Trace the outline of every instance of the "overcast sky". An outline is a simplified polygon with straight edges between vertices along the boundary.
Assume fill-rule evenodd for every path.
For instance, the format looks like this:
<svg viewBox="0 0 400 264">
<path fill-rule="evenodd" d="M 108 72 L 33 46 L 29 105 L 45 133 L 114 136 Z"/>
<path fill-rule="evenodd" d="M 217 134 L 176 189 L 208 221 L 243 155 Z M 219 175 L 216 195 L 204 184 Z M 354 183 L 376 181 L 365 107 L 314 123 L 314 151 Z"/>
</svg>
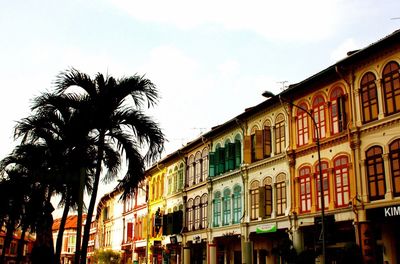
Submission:
<svg viewBox="0 0 400 264">
<path fill-rule="evenodd" d="M 12 134 L 15 121 L 29 115 L 30 100 L 42 92 L 52 88 L 56 75 L 71 66 L 91 75 L 99 72 L 117 77 L 144 74 L 157 85 L 161 95 L 160 104 L 150 113 L 161 126 L 169 141 L 166 145 L 166 154 L 171 153 L 216 125 L 223 123 L 244 111 L 248 107 L 263 102 L 262 92 L 268 90 L 278 93 L 282 86 L 301 81 L 331 65 L 345 56 L 347 51 L 362 48 L 384 37 L 400 27 L 400 0 L 347 0 L 265 1 L 205 0 L 200 1 L 156 0 L 99 0 L 95 1 L 73 0 L 64 1 L 44 0 L 16 0 L 3 2 L 0 11 L 0 80 L 2 94 L 0 98 L 0 159 L 12 150 Z"/>
</svg>

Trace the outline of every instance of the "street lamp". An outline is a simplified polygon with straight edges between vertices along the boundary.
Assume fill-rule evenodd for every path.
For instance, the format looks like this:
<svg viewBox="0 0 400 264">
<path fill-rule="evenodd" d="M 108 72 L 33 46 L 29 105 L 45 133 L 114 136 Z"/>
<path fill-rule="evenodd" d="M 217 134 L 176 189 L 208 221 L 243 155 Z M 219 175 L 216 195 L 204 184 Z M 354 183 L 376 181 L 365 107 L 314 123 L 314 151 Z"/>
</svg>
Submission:
<svg viewBox="0 0 400 264">
<path fill-rule="evenodd" d="M 322 263 L 325 264 L 326 262 L 326 251 L 325 228 L 325 211 L 324 190 L 322 170 L 320 150 L 320 137 L 319 128 L 317 123 L 314 117 L 311 112 L 304 108 L 293 103 L 292 102 L 281 97 L 281 95 L 278 95 L 281 104 L 283 105 L 283 102 L 285 102 L 292 106 L 297 108 L 305 112 L 309 116 L 310 116 L 315 128 L 316 136 L 316 141 L 318 157 L 319 180 L 321 209 L 321 229 L 322 251 Z M 261 95 L 267 98 L 271 98 L 275 96 L 271 91 L 266 91 Z"/>
</svg>

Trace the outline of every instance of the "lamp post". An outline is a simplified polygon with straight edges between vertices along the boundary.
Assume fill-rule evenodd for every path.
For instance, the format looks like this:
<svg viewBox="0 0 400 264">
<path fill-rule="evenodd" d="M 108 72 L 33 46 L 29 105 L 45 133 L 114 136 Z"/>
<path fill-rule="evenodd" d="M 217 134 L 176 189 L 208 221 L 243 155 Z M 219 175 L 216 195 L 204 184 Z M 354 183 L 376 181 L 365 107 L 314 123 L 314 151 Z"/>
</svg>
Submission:
<svg viewBox="0 0 400 264">
<path fill-rule="evenodd" d="M 324 192 L 324 188 L 322 170 L 320 150 L 320 134 L 318 125 L 314 117 L 311 112 L 304 108 L 295 104 L 288 100 L 286 100 L 279 95 L 278 96 L 281 104 L 283 105 L 283 101 L 294 107 L 295 107 L 305 112 L 311 119 L 313 123 L 315 129 L 316 135 L 316 141 L 318 158 L 319 180 L 320 193 L 321 211 L 321 229 L 322 251 L 322 263 L 325 264 L 326 262 L 326 250 L 325 227 L 325 209 Z M 262 95 L 267 98 L 271 98 L 275 96 L 274 94 L 269 91 L 265 91 Z"/>
</svg>

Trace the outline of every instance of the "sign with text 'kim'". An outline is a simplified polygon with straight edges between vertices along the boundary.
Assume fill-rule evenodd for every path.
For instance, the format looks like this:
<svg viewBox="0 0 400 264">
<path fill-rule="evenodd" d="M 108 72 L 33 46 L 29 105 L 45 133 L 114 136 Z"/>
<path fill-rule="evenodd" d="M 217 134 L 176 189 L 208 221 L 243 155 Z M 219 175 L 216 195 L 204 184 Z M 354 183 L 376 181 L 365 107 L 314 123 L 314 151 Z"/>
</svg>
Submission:
<svg viewBox="0 0 400 264">
<path fill-rule="evenodd" d="M 393 205 L 395 206 L 390 206 L 377 208 L 371 209 L 367 209 L 367 218 L 372 220 L 374 219 L 378 220 L 379 219 L 386 219 L 396 217 L 400 217 L 400 205 Z"/>
</svg>

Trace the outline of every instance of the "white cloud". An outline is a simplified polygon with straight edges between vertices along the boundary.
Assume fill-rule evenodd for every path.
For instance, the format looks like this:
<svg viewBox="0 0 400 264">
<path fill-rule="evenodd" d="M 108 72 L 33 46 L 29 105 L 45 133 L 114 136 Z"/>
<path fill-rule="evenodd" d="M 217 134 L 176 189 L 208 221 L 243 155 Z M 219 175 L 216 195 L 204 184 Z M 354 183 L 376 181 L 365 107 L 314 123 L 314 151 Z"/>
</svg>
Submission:
<svg viewBox="0 0 400 264">
<path fill-rule="evenodd" d="M 239 73 L 240 67 L 240 65 L 238 61 L 231 59 L 224 62 L 217 67 L 220 74 L 227 77 L 233 76 Z"/>
<path fill-rule="evenodd" d="M 115 6 L 128 13 L 136 19 L 147 22 L 166 23 L 170 24 L 182 29 L 192 29 L 201 25 L 208 24 L 214 24 L 219 25 L 226 29 L 233 30 L 241 30 L 252 31 L 268 39 L 283 40 L 310 41 L 314 41 L 328 36 L 333 30 L 335 18 L 339 16 L 335 1 L 321 1 L 317 0 L 295 1 L 289 0 L 281 1 L 250 0 L 245 2 L 241 1 L 223 0 L 215 1 L 211 0 L 197 1 L 191 1 L 173 0 L 167 1 L 151 0 L 145 1 L 123 0 L 110 0 Z"/>
</svg>

